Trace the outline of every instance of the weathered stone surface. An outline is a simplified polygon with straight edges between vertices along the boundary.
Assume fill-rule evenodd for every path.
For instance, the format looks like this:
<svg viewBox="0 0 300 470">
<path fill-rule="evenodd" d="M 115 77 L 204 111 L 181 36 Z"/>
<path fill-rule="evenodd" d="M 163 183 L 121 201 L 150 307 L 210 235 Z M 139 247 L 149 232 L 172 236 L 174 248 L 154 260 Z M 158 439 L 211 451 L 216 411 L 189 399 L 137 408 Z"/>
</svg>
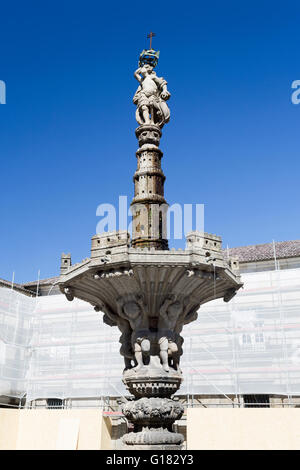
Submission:
<svg viewBox="0 0 300 470">
<path fill-rule="evenodd" d="M 158 77 L 150 64 L 145 64 L 133 73 L 139 84 L 138 88 L 134 96 L 133 101 L 137 107 L 136 114 L 136 120 L 140 125 L 144 125 L 154 124 L 161 127 L 170 120 L 170 112 L 166 102 L 170 98 L 170 94 L 167 88 L 167 82 L 162 77 Z"/>
<path fill-rule="evenodd" d="M 116 315 L 117 311 L 117 300 L 129 294 L 144 296 L 149 317 L 158 317 L 159 310 L 166 299 L 170 296 L 174 295 L 182 299 L 190 297 L 186 301 L 191 309 L 195 305 L 200 305 L 215 298 L 222 298 L 229 288 L 239 289 L 242 284 L 238 275 L 232 272 L 226 259 L 220 257 L 213 263 L 207 260 L 202 250 L 195 249 L 170 251 L 148 250 L 142 250 L 125 247 L 111 247 L 108 260 L 103 261 L 102 256 L 94 257 L 72 266 L 59 278 L 58 283 L 62 291 L 66 287 L 72 288 L 75 296 L 89 302 L 94 306 L 100 307 L 104 304 L 108 305 Z"/>
<path fill-rule="evenodd" d="M 167 429 L 162 427 L 160 428 L 147 428 L 147 427 L 142 430 L 144 431 L 137 432 L 133 432 L 126 434 L 123 438 L 123 442 L 127 445 L 181 445 L 184 439 L 182 434 L 171 432 Z"/>
<path fill-rule="evenodd" d="M 197 236 L 192 237 L 187 250 L 168 251 L 144 250 L 129 247 L 127 234 L 116 233 L 93 239 L 93 257 L 69 268 L 59 279 L 59 286 L 69 300 L 78 297 L 91 303 L 97 311 L 104 313 L 103 321 L 111 326 L 118 326 L 121 333 L 120 340 L 121 345 L 120 352 L 124 358 L 125 368 L 123 380 L 129 391 L 138 399 L 144 397 L 154 397 L 169 398 L 179 389 L 182 379 L 180 368 L 180 358 L 183 352 L 182 344 L 183 340 L 181 333 L 184 325 L 196 319 L 200 305 L 215 298 L 223 297 L 225 301 L 229 300 L 241 286 L 239 277 L 230 270 L 228 260 L 223 258 L 223 253 L 215 243 L 214 237 L 206 233 L 202 241 L 210 240 L 209 255 L 197 240 Z M 159 432 L 154 440 L 153 429 L 148 437 L 137 436 L 138 445 L 178 445 L 168 438 L 162 442 L 157 442 L 164 438 Z M 134 445 L 134 438 L 130 437 L 127 445 Z M 165 423 L 161 420 L 162 426 L 167 426 L 170 421 L 167 417 Z M 150 418 L 147 422 L 154 430 L 154 426 Z"/>
<path fill-rule="evenodd" d="M 154 149 L 158 148 L 160 143 L 160 139 L 162 135 L 161 129 L 157 126 L 152 124 L 148 125 L 145 124 L 138 127 L 135 132 L 136 136 L 138 140 L 140 149 Z M 150 145 L 147 148 L 146 145 Z"/>
<path fill-rule="evenodd" d="M 175 420 L 180 419 L 184 411 L 182 404 L 178 401 L 174 401 L 167 398 L 145 398 L 145 397 L 132 402 L 127 402 L 123 409 L 124 416 L 135 424 L 145 426 L 161 426 L 162 422 L 166 427 L 174 423 Z"/>
<path fill-rule="evenodd" d="M 126 370 L 123 375 L 123 381 L 129 392 L 137 398 L 145 396 L 148 397 L 172 397 L 180 387 L 182 380 L 182 374 L 171 369 L 168 374 L 162 372 L 159 373 L 145 367 L 140 370 L 138 374 L 135 373 L 134 369 Z"/>
<path fill-rule="evenodd" d="M 221 248 L 221 238 L 215 235 L 194 231 L 187 235 L 186 250 L 168 250 L 166 227 L 167 205 L 164 195 L 164 185 L 165 177 L 161 168 L 162 152 L 159 148 L 162 127 L 169 120 L 170 112 L 166 102 L 170 96 L 165 79 L 156 76 L 153 68 L 157 63 L 159 53 L 152 51 L 143 51 L 135 77 L 140 83 L 133 100 L 136 105 L 136 118 L 140 126 L 135 132 L 140 146 L 136 153 L 138 165 L 134 175 L 135 193 L 131 206 L 133 217 L 132 241 L 125 230 L 95 235 L 92 239 L 91 257 L 71 267 L 71 255 L 62 256 L 61 275 L 57 284 L 70 302 L 75 296 L 92 304 L 96 311 L 103 312 L 103 321 L 110 326 L 117 326 L 120 331 L 120 353 L 124 358 L 123 382 L 136 400 L 124 406 L 124 415 L 135 424 L 135 432 L 124 435 L 124 443 L 129 449 L 132 445 L 136 449 L 179 449 L 183 441 L 182 434 L 171 432 L 172 423 L 181 417 L 183 410 L 182 406 L 170 398 L 179 388 L 182 381 L 180 358 L 183 353 L 183 338 L 181 334 L 183 327 L 197 318 L 199 307 L 208 301 L 219 298 L 229 301 L 242 285 L 236 269 L 231 269 L 235 264 L 226 258 Z"/>
<path fill-rule="evenodd" d="M 132 247 L 139 247 L 154 248 L 160 250 L 164 250 L 168 249 L 166 218 L 166 214 L 168 206 L 164 196 L 164 187 L 165 177 L 161 167 L 162 152 L 158 147 L 160 140 L 161 132 L 158 126 L 152 124 L 140 126 L 136 131 L 136 135 L 139 141 L 140 148 L 136 151 L 137 163 L 137 169 L 134 175 L 134 197 L 131 204 L 131 212 L 133 217 L 132 232 Z"/>
<path fill-rule="evenodd" d="M 61 261 L 60 274 L 63 274 L 68 271 L 68 270 L 72 264 L 71 261 L 71 256 L 70 252 L 69 254 L 62 253 L 61 257 Z"/>
<path fill-rule="evenodd" d="M 132 231 L 132 247 L 140 247 L 153 248 L 157 250 L 168 250 L 166 216 L 168 206 L 164 197 L 164 187 L 165 177 L 161 167 L 162 152 L 159 148 L 160 139 L 162 134 L 161 129 L 165 123 L 169 121 L 170 112 L 166 102 L 170 96 L 167 86 L 167 82 L 162 78 L 157 77 L 153 69 L 157 63 L 158 57 L 145 63 L 141 56 L 149 53 L 155 56 L 155 51 L 143 51 L 140 57 L 139 67 L 133 74 L 140 84 L 134 96 L 133 101 L 136 106 L 136 118 L 140 126 L 135 132 L 139 142 L 139 148 L 136 153 L 137 161 L 137 170 L 134 175 L 134 184 L 135 188 L 133 200 L 131 204 L 131 210 L 133 218 Z"/>
</svg>

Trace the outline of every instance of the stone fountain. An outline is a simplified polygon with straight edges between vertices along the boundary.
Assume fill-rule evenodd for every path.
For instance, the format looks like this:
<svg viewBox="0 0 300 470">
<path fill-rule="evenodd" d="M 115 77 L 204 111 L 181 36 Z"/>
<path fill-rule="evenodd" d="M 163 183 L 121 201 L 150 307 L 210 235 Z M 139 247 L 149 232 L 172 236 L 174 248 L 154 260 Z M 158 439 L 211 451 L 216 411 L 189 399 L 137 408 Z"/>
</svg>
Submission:
<svg viewBox="0 0 300 470">
<path fill-rule="evenodd" d="M 201 305 L 214 299 L 223 298 L 227 303 L 242 285 L 238 273 L 229 259 L 224 258 L 220 237 L 211 234 L 195 231 L 186 235 L 186 250 L 169 250 L 166 229 L 167 204 L 164 197 L 164 185 L 165 177 L 161 168 L 162 152 L 159 147 L 163 125 L 169 121 L 170 114 L 167 102 L 170 96 L 166 81 L 156 75 L 154 68 L 158 61 L 159 53 L 151 49 L 140 54 L 139 66 L 134 75 L 140 84 L 133 98 L 136 109 L 136 117 L 139 127 L 135 130 L 139 145 L 137 152 L 137 170 L 134 175 L 135 193 L 131 206 L 133 217 L 132 240 L 126 230 L 98 234 L 92 237 L 91 257 L 73 266 L 69 255 L 62 255 L 61 274 L 58 283 L 61 290 L 71 302 L 75 297 L 91 303 L 96 311 L 103 312 L 103 321 L 110 326 L 117 326 L 121 332 L 120 341 L 121 345 L 120 352 L 124 359 L 123 381 L 133 398 L 122 409 L 127 419 L 134 424 L 134 430 L 123 437 L 124 449 L 180 449 L 183 442 L 183 435 L 172 431 L 172 424 L 181 417 L 184 411 L 182 405 L 172 398 L 179 388 L 183 379 L 180 367 L 180 359 L 183 352 L 183 339 L 181 335 L 183 326 L 196 319 Z"/>
</svg>

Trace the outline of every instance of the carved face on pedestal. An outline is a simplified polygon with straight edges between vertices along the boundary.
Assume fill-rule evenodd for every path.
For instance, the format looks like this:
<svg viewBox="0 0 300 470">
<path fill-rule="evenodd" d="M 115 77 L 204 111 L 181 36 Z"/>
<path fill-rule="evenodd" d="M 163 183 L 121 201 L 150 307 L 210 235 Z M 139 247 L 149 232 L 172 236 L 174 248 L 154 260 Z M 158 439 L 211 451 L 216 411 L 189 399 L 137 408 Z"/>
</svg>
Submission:
<svg viewBox="0 0 300 470">
<path fill-rule="evenodd" d="M 139 145 L 140 147 L 145 144 L 152 144 L 158 147 L 160 143 L 160 135 L 159 131 L 154 128 L 147 128 L 149 129 L 145 129 L 138 135 Z"/>
<path fill-rule="evenodd" d="M 130 302 L 126 302 L 123 307 L 124 312 L 128 318 L 132 320 L 136 319 L 139 315 L 141 311 L 140 307 L 137 303 L 133 301 L 128 301 Z"/>
</svg>

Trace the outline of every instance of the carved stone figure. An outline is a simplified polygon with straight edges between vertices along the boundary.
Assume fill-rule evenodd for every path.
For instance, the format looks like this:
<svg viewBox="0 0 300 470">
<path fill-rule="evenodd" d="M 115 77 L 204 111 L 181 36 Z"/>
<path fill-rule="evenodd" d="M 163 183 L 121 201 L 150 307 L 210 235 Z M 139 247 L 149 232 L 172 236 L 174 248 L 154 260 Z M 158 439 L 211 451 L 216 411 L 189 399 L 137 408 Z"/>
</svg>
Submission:
<svg viewBox="0 0 300 470">
<path fill-rule="evenodd" d="M 144 302 L 141 296 L 134 296 L 130 294 L 117 300 L 118 310 L 118 315 L 129 322 L 131 329 L 131 345 L 133 350 L 136 363 L 135 370 L 138 371 L 144 364 L 144 357 L 147 357 L 150 353 L 150 339 L 149 322 Z"/>
<path fill-rule="evenodd" d="M 160 309 L 158 327 L 158 341 L 160 348 L 160 356 L 163 367 L 166 371 L 169 371 L 169 366 L 175 367 L 176 371 L 179 367 L 179 362 L 182 351 L 181 345 L 183 341 L 180 340 L 181 336 L 177 334 L 176 327 L 180 317 L 184 316 L 185 310 L 183 302 L 176 299 L 174 295 L 171 295 L 165 300 Z"/>
<path fill-rule="evenodd" d="M 68 301 L 72 301 L 74 298 L 74 294 L 72 288 L 68 287 L 65 287 L 64 290 L 65 295 Z"/>
<path fill-rule="evenodd" d="M 134 96 L 133 101 L 137 106 L 136 117 L 137 122 L 141 125 L 146 124 L 144 125 L 154 124 L 162 128 L 164 124 L 168 122 L 170 117 L 170 112 L 166 102 L 170 98 L 170 94 L 167 88 L 167 82 L 161 77 L 157 77 L 152 65 L 146 64 L 134 71 L 134 75 L 140 84 Z"/>
<path fill-rule="evenodd" d="M 120 353 L 124 358 L 125 370 L 132 368 L 132 362 L 133 360 L 136 366 L 136 363 L 133 350 L 131 344 L 131 340 L 132 330 L 129 322 L 125 319 L 121 318 L 116 314 L 105 304 L 100 304 L 102 305 L 96 309 L 101 310 L 105 313 L 103 317 L 103 322 L 110 326 L 117 326 L 121 332 L 121 337 L 120 335 L 119 341 L 121 344 Z"/>
<path fill-rule="evenodd" d="M 160 128 L 155 125 L 143 125 L 139 127 L 138 127 L 135 132 L 138 139 L 139 147 L 143 149 L 144 150 L 148 149 L 152 151 L 154 147 L 159 147 L 161 135 L 162 135 Z"/>
</svg>

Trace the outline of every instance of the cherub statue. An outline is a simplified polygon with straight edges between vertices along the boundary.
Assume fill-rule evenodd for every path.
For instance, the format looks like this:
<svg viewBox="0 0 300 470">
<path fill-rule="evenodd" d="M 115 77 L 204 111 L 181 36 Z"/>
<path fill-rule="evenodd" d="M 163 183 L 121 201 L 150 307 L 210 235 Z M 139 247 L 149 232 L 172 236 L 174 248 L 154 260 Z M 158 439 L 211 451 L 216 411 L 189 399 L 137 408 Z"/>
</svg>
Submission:
<svg viewBox="0 0 300 470">
<path fill-rule="evenodd" d="M 158 77 L 150 64 L 146 64 L 134 71 L 134 75 L 140 84 L 133 98 L 133 103 L 137 105 L 136 116 L 136 120 L 141 125 L 146 124 L 154 124 L 162 128 L 164 124 L 168 122 L 170 117 L 170 112 L 166 102 L 170 98 L 170 94 L 167 88 L 167 82 L 162 77 Z"/>
<path fill-rule="evenodd" d="M 132 330 L 131 339 L 131 343 L 136 363 L 137 364 L 134 368 L 137 372 L 144 364 L 143 357 L 150 355 L 150 338 L 149 323 L 145 304 L 142 296 L 129 294 L 117 300 L 118 311 L 119 317 L 126 319 L 129 323 Z"/>
</svg>

